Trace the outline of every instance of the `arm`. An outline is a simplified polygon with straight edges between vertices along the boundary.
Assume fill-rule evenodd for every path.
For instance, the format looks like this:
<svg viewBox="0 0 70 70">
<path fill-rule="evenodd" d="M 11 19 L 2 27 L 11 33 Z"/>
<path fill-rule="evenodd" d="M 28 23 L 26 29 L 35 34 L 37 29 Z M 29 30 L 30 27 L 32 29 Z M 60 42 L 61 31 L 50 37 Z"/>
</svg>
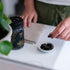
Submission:
<svg viewBox="0 0 70 70">
<path fill-rule="evenodd" d="M 37 13 L 34 7 L 34 0 L 24 0 L 24 4 L 25 8 L 23 13 L 21 17 L 23 18 L 24 22 L 24 27 L 26 27 L 28 25 L 29 28 L 30 26 L 33 18 L 33 22 L 36 23 L 37 21 Z"/>
<path fill-rule="evenodd" d="M 34 0 L 24 0 L 24 4 L 25 8 L 31 7 L 29 8 L 34 8 Z"/>
</svg>

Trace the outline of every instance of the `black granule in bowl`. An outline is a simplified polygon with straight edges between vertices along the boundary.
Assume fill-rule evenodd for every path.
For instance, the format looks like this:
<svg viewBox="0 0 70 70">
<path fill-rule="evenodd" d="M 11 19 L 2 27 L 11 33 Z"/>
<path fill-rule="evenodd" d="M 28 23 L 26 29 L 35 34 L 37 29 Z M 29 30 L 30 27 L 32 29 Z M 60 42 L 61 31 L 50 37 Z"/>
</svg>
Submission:
<svg viewBox="0 0 70 70">
<path fill-rule="evenodd" d="M 41 44 L 40 48 L 44 50 L 52 50 L 53 49 L 53 45 L 50 43 L 44 44 L 46 43 L 42 44 Z"/>
</svg>

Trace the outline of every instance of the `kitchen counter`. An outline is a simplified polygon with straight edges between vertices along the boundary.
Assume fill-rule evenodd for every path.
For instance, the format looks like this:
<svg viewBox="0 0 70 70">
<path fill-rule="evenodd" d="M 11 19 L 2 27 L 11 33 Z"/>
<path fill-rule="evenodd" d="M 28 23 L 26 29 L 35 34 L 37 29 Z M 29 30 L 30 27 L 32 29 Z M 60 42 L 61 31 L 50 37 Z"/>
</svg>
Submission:
<svg viewBox="0 0 70 70">
<path fill-rule="evenodd" d="M 47 25 L 45 25 L 45 28 L 41 34 L 39 39 L 37 43 L 36 44 L 32 44 L 26 43 L 25 44 L 23 48 L 18 50 L 12 50 L 10 54 L 8 56 L 0 55 L 0 57 L 5 59 L 18 62 L 23 63 L 25 63 L 33 65 L 40 67 L 47 68 L 56 69 L 65 70 L 67 70 L 65 69 L 70 70 L 70 65 L 69 67 L 70 63 L 69 60 L 70 62 L 70 54 L 69 56 L 70 50 L 70 42 L 62 40 L 56 39 L 54 39 L 48 38 L 48 34 L 53 31 L 55 27 Z M 39 51 L 37 47 L 41 45 L 43 43 L 48 43 L 48 42 L 53 44 L 54 46 L 54 47 L 53 51 L 46 53 L 42 53 L 44 52 Z"/>
</svg>

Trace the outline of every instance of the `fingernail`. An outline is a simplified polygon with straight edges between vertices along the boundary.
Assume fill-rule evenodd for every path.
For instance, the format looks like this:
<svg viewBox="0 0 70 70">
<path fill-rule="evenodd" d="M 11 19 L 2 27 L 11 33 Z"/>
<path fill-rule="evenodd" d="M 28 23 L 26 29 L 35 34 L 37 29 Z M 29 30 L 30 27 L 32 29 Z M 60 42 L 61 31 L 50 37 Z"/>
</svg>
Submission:
<svg viewBox="0 0 70 70">
<path fill-rule="evenodd" d="M 30 25 L 26 25 L 29 27 L 30 27 Z"/>
<path fill-rule="evenodd" d="M 48 35 L 49 38 L 53 36 L 52 35 Z"/>
<path fill-rule="evenodd" d="M 56 37 L 52 36 L 51 39 L 52 37 L 52 39 Z"/>
</svg>

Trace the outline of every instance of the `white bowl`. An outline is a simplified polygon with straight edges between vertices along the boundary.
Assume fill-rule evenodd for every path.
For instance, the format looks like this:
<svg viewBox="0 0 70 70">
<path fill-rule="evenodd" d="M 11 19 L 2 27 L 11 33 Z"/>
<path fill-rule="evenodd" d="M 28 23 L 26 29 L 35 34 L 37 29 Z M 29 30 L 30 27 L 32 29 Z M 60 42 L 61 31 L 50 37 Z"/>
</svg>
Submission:
<svg viewBox="0 0 70 70">
<path fill-rule="evenodd" d="M 38 50 L 39 50 L 44 53 L 46 53 L 53 52 L 54 48 L 54 46 L 52 50 L 44 50 L 39 47 L 41 46 L 37 46 Z"/>
</svg>

